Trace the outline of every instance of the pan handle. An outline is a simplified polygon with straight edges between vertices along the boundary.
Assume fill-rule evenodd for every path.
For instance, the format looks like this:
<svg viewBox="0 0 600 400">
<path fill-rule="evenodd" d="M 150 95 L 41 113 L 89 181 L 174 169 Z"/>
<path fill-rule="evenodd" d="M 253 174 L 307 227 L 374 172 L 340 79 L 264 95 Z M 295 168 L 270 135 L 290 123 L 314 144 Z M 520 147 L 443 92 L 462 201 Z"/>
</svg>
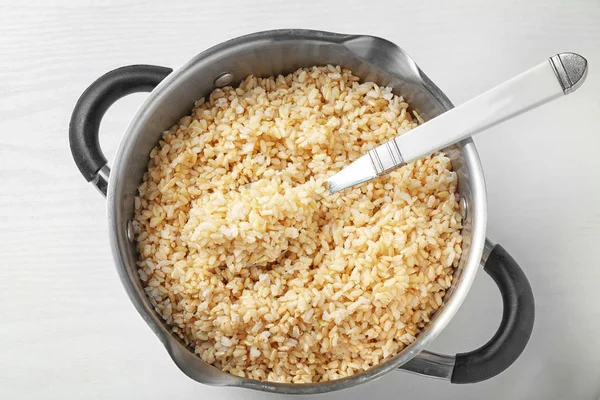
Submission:
<svg viewBox="0 0 600 400">
<path fill-rule="evenodd" d="M 525 275 L 519 265 L 502 246 L 495 244 L 487 239 L 481 261 L 485 271 L 495 280 L 500 291 L 503 302 L 503 313 L 500 325 L 495 335 L 485 344 L 476 350 L 451 356 L 424 351 L 399 368 L 414 373 L 446 379 L 453 383 L 476 383 L 492 378 L 507 369 L 521 354 L 527 345 L 533 329 L 535 312 L 535 307 L 532 289 Z"/>
<path fill-rule="evenodd" d="M 108 179 L 110 171 L 105 157 L 100 147 L 98 134 L 101 120 L 108 108 L 119 99 L 129 94 L 137 92 L 150 92 L 168 75 L 173 71 L 169 68 L 149 65 L 131 65 L 112 70 L 93 82 L 84 92 L 79 99 L 73 111 L 69 127 L 69 138 L 71 151 L 75 162 L 81 173 L 87 181 L 92 183 L 105 197 L 107 193 Z"/>
</svg>

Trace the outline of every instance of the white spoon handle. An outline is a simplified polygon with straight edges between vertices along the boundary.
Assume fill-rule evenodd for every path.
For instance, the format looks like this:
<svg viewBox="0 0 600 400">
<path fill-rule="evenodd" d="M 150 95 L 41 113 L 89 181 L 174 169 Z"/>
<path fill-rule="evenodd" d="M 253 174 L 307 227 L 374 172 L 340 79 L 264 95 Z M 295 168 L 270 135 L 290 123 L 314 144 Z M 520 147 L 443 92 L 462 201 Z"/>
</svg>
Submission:
<svg viewBox="0 0 600 400">
<path fill-rule="evenodd" d="M 470 100 L 463 104 L 394 139 L 406 163 L 430 154 L 460 141 L 481 131 L 550 101 L 565 94 L 549 61 L 545 61 L 531 69 Z"/>
<path fill-rule="evenodd" d="M 488 128 L 575 90 L 584 82 L 587 72 L 587 61 L 582 56 L 572 53 L 562 53 L 556 55 L 527 71 L 415 128 L 373 149 L 329 179 L 329 189 L 333 192 L 370 180 L 416 159 L 421 158 L 476 134 Z"/>
</svg>

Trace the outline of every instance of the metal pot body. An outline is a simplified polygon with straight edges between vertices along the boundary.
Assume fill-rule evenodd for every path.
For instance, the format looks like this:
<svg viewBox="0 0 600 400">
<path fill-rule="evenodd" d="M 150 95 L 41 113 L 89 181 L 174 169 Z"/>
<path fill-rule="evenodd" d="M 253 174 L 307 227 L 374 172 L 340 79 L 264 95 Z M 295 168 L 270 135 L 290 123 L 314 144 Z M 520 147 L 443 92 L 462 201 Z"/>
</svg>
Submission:
<svg viewBox="0 0 600 400">
<path fill-rule="evenodd" d="M 203 52 L 174 72 L 165 68 L 149 66 L 130 66 L 110 72 L 94 83 L 82 96 L 74 111 L 70 129 L 71 149 L 81 172 L 107 196 L 108 221 L 111 247 L 121 280 L 133 304 L 164 345 L 179 368 L 194 380 L 211 385 L 236 386 L 281 393 L 320 393 L 349 387 L 369 381 L 397 368 L 450 380 L 457 383 L 486 379 L 500 372 L 516 359 L 527 343 L 533 324 L 533 299 L 529 285 L 517 264 L 506 254 L 509 260 L 503 259 L 504 250 L 486 240 L 486 195 L 482 168 L 473 142 L 469 139 L 445 150 L 458 174 L 461 206 L 464 212 L 463 253 L 452 284 L 444 299 L 444 303 L 414 342 L 397 355 L 366 371 L 340 380 L 309 384 L 285 384 L 264 382 L 233 376 L 204 362 L 176 338 L 153 308 L 143 289 L 136 267 L 137 253 L 131 230 L 135 197 L 148 163 L 150 151 L 158 142 L 162 134 L 191 110 L 195 100 L 208 94 L 217 87 L 237 83 L 249 74 L 263 77 L 289 73 L 301 67 L 330 64 L 349 68 L 363 80 L 390 87 L 405 98 L 427 121 L 452 108 L 452 104 L 439 88 L 432 83 L 404 51 L 389 41 L 377 37 L 346 35 L 304 30 L 278 30 L 257 33 L 228 41 Z M 517 313 L 512 322 L 504 319 L 498 331 L 504 335 L 500 342 L 496 336 L 485 346 L 475 351 L 477 357 L 446 356 L 425 351 L 427 347 L 451 320 L 464 300 L 482 261 L 487 261 L 490 256 L 498 262 L 497 274 L 513 269 L 523 276 L 503 277 L 509 288 L 525 283 L 524 298 L 520 299 L 503 290 L 504 314 Z M 97 141 L 97 130 L 102 114 L 118 98 L 133 91 L 150 91 L 150 94 L 130 123 L 119 147 L 112 169 L 108 168 Z M 508 345 L 513 351 L 514 359 L 498 362 L 499 352 L 506 353 Z M 488 271 L 497 282 L 503 280 Z M 473 373 L 473 367 L 487 371 Z"/>
</svg>

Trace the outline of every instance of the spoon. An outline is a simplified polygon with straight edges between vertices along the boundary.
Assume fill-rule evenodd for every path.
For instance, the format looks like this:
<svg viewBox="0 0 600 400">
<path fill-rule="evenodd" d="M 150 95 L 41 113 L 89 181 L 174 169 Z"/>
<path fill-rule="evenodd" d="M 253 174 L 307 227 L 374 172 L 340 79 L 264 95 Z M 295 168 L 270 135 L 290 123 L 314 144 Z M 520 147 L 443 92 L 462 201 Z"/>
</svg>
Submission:
<svg viewBox="0 0 600 400">
<path fill-rule="evenodd" d="M 583 83 L 587 75 L 587 59 L 575 53 L 561 53 L 554 56 L 523 73 L 403 134 L 369 151 L 328 179 L 329 191 L 333 193 L 369 181 L 415 160 L 426 156 L 548 102 L 577 90 Z"/>
</svg>

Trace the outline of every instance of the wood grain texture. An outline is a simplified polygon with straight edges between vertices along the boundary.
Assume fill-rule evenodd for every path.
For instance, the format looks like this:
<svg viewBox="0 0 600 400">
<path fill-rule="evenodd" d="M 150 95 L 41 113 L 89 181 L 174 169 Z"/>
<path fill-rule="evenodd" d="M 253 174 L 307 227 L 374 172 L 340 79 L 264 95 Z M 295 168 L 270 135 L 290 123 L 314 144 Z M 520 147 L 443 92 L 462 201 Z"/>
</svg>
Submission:
<svg viewBox="0 0 600 400">
<path fill-rule="evenodd" d="M 160 344 L 130 304 L 116 274 L 109 249 L 103 198 L 81 178 L 70 156 L 67 133 L 70 114 L 79 95 L 99 75 L 121 65 L 145 63 L 177 67 L 202 50 L 227 39 L 250 32 L 276 28 L 306 28 L 380 35 L 406 48 L 427 74 L 458 104 L 560 51 L 576 51 L 587 57 L 591 66 L 588 81 L 577 93 L 507 123 L 476 139 L 486 174 L 489 199 L 489 236 L 501 243 L 520 261 L 531 281 L 537 300 L 537 323 L 529 346 L 514 366 L 497 378 L 477 385 L 460 386 L 399 372 L 350 390 L 329 395 L 329 399 L 397 398 L 458 399 L 587 399 L 600 397 L 600 303 L 597 299 L 599 275 L 597 248 L 600 241 L 600 111 L 600 75 L 596 72 L 600 61 L 600 2 L 594 1 L 529 0 L 486 1 L 470 0 L 405 2 L 370 0 L 298 1 L 287 4 L 274 0 L 255 2 L 236 0 L 214 2 L 188 1 L 2 1 L 0 8 L 0 399 L 156 399 L 173 398 L 274 399 L 278 396 L 236 389 L 207 387 L 191 381 L 175 367 Z M 480 273 L 463 308 L 435 344 L 433 349 L 450 353 L 470 350 L 486 341 L 494 332 L 501 315 L 499 295 L 488 277 Z M 121 135 L 144 95 L 140 93 L 118 102 L 103 119 L 101 144 L 111 160 Z"/>
</svg>

